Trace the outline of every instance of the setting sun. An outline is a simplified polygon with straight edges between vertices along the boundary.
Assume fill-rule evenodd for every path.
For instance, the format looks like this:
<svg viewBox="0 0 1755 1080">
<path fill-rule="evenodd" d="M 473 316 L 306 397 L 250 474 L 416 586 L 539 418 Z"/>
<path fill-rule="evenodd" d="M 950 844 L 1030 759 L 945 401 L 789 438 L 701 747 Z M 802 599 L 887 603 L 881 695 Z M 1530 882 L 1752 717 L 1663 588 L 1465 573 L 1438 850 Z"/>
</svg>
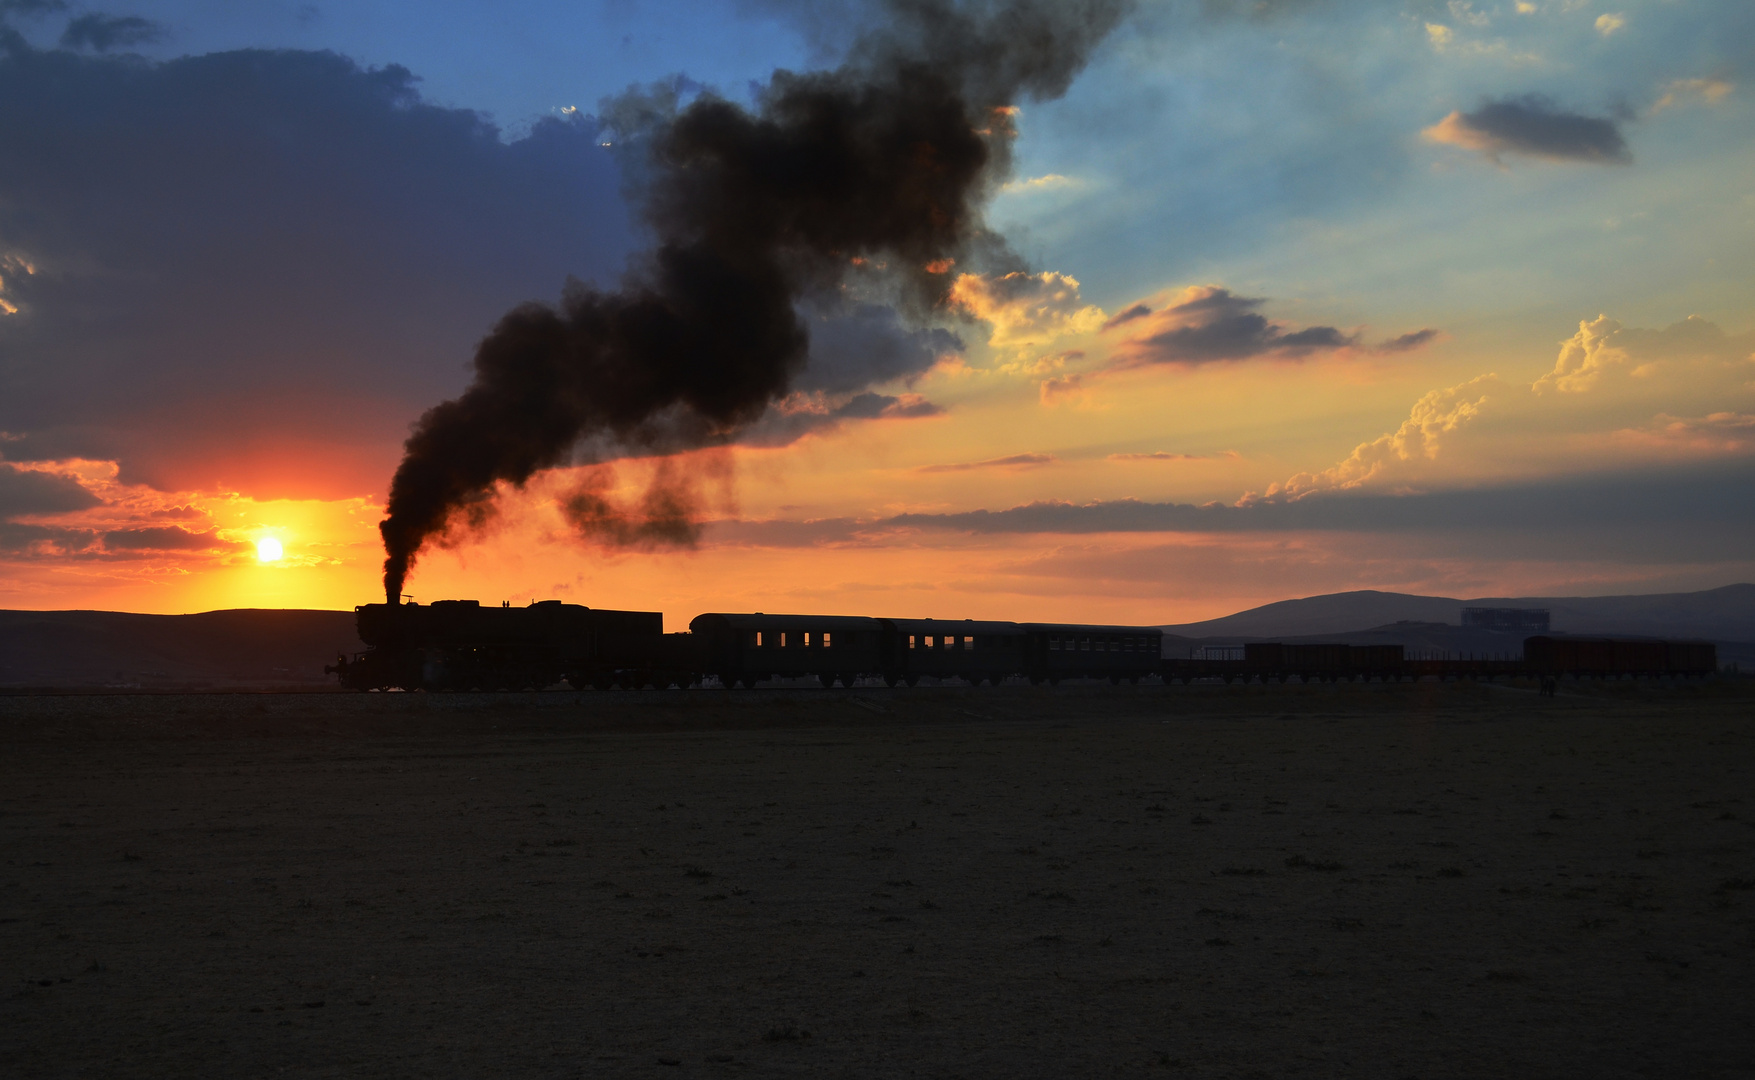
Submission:
<svg viewBox="0 0 1755 1080">
<path fill-rule="evenodd" d="M 258 559 L 263 563 L 279 561 L 283 555 L 283 546 L 278 538 L 270 537 L 264 537 L 256 541 Z"/>
</svg>

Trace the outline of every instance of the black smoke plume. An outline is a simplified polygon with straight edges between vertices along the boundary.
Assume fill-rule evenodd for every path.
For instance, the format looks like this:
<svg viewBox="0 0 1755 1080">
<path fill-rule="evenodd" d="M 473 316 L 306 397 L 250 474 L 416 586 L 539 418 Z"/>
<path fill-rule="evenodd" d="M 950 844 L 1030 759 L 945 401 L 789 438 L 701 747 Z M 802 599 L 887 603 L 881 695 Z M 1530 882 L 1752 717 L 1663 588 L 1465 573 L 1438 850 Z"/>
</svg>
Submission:
<svg viewBox="0 0 1755 1080">
<path fill-rule="evenodd" d="M 1129 0 L 891 0 L 882 25 L 859 36 L 839 69 L 808 73 L 776 72 L 752 111 L 708 93 L 683 106 L 663 91 L 631 94 L 611 104 L 604 117 L 630 162 L 630 189 L 656 242 L 611 293 L 573 283 L 558 308 L 527 303 L 505 315 L 475 352 L 473 384 L 459 397 L 432 408 L 416 423 L 391 486 L 387 516 L 380 526 L 386 548 L 385 589 L 393 604 L 422 545 L 503 483 L 522 485 L 539 471 L 568 463 L 582 442 L 664 454 L 728 441 L 786 394 L 808 359 L 809 335 L 795 307 L 806 296 L 834 290 L 853 274 L 883 274 L 916 314 L 944 306 L 956 262 L 1004 247 L 981 227 L 980 205 L 1008 172 L 1013 102 L 1058 96 L 1123 13 Z M 572 521 L 604 540 L 691 539 L 688 504 L 671 499 L 666 475 L 646 518 L 659 524 L 628 533 L 598 496 L 586 491 L 565 508 Z"/>
</svg>

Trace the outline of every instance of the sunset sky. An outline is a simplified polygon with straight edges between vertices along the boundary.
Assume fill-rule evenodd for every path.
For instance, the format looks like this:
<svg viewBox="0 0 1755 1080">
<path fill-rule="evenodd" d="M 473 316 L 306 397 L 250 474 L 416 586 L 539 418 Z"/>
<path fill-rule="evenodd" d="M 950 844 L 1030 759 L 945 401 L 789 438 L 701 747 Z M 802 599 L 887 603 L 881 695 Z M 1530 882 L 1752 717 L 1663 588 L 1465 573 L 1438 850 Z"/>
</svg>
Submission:
<svg viewBox="0 0 1755 1080">
<path fill-rule="evenodd" d="M 986 205 L 986 220 L 1030 266 L 1006 275 L 949 267 L 952 303 L 924 321 L 858 297 L 833 317 L 804 307 L 813 358 L 791 393 L 734 441 L 669 465 L 694 478 L 705 527 L 696 546 L 607 547 L 576 535 L 559 505 L 583 485 L 634 505 L 660 462 L 634 457 L 555 470 L 499 495 L 492 520 L 422 555 L 406 587 L 417 599 L 546 600 L 663 610 L 672 630 L 703 610 L 750 610 L 1160 623 L 1193 621 L 1292 596 L 1365 588 L 1473 597 L 1682 591 L 1755 579 L 1755 3 L 1737 0 L 1142 0 L 1061 99 L 1021 104 L 1013 174 Z M 624 198 L 625 159 L 600 117 L 609 97 L 654 82 L 750 104 L 775 70 L 833 67 L 879 5 L 740 0 L 430 3 L 197 0 L 103 4 L 0 0 L 0 607 L 184 612 L 236 607 L 344 607 L 382 599 L 378 521 L 412 421 L 468 384 L 475 345 L 515 303 L 558 300 L 569 276 L 610 289 L 647 239 Z"/>
</svg>

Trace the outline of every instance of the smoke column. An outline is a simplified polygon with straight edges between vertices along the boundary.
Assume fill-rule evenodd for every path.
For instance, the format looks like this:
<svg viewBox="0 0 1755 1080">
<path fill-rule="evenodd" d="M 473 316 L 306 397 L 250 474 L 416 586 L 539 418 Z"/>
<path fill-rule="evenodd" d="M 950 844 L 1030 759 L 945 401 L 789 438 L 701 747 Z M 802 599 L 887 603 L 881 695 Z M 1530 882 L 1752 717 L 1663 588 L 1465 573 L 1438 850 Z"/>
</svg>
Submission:
<svg viewBox="0 0 1755 1080">
<path fill-rule="evenodd" d="M 981 227 L 980 205 L 1009 171 L 1010 106 L 1020 98 L 1056 98 L 1126 11 L 1127 0 L 891 0 L 884 25 L 861 36 L 837 70 L 807 73 L 776 72 L 753 111 L 708 94 L 680 108 L 665 93 L 631 94 L 612 104 L 604 119 L 630 153 L 630 188 L 655 242 L 612 293 L 571 284 L 558 308 L 525 303 L 505 315 L 476 349 L 473 383 L 462 395 L 428 410 L 415 425 L 391 485 L 384 536 L 386 598 L 394 605 L 421 546 L 455 519 L 479 521 L 497 483 L 523 484 L 539 471 L 565 464 L 582 440 L 665 453 L 726 441 L 786 393 L 807 360 L 809 339 L 794 304 L 815 291 L 835 289 L 852 273 L 884 273 L 920 311 L 944 306 L 956 261 L 1001 244 Z M 571 511 L 588 519 L 602 512 L 588 505 Z"/>
</svg>

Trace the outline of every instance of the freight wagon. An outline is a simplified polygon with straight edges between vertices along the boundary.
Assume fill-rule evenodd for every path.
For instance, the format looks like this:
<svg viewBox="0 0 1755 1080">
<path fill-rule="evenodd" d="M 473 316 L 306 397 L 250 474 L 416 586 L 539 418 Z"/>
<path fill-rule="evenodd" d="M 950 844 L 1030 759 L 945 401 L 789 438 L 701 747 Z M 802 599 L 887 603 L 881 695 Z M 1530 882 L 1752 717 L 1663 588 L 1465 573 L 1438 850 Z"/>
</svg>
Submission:
<svg viewBox="0 0 1755 1080">
<path fill-rule="evenodd" d="M 1667 675 L 1702 675 L 1716 672 L 1716 646 L 1709 642 L 1674 642 L 1658 640 L 1579 637 L 1538 636 L 1526 639 L 1524 645 L 1524 663 L 1533 669 L 1552 676 L 1593 677 L 1653 677 Z"/>
</svg>

